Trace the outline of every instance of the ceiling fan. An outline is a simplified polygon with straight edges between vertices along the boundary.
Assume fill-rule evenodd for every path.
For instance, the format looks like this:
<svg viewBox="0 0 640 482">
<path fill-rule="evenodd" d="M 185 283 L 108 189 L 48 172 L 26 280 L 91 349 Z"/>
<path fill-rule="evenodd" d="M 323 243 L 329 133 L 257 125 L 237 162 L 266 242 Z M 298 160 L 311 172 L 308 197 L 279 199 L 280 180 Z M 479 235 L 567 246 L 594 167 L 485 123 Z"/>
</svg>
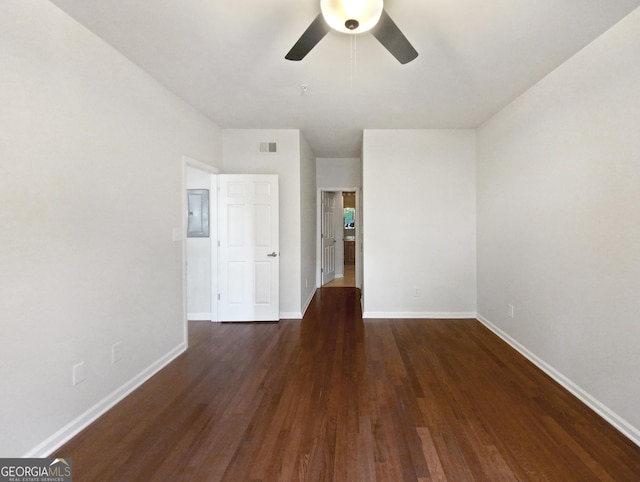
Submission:
<svg viewBox="0 0 640 482">
<path fill-rule="evenodd" d="M 287 54 L 284 59 L 295 61 L 301 61 L 312 49 L 331 29 L 348 34 L 358 34 L 370 31 L 375 38 L 403 65 L 418 57 L 418 53 L 383 8 L 383 0 L 320 0 L 321 11 Z"/>
</svg>

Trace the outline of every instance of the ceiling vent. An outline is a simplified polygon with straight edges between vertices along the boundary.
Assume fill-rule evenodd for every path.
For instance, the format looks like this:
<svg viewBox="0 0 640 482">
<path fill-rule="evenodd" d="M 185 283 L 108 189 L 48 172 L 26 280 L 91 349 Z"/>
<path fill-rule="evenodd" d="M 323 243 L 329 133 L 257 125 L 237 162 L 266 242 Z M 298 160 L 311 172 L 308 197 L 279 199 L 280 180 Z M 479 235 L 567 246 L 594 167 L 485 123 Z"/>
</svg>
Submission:
<svg viewBox="0 0 640 482">
<path fill-rule="evenodd" d="M 260 152 L 263 153 L 276 153 L 277 151 L 277 143 L 275 142 L 260 142 Z"/>
</svg>

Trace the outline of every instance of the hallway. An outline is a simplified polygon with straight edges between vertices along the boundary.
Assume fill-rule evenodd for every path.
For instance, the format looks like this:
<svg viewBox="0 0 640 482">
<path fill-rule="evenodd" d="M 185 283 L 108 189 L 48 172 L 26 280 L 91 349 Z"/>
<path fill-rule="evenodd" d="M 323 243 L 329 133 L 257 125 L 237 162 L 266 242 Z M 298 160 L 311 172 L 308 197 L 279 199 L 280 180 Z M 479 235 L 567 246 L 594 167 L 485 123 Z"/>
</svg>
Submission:
<svg viewBox="0 0 640 482">
<path fill-rule="evenodd" d="M 351 264 L 352 265 L 344 265 L 344 277 L 335 278 L 323 287 L 356 287 L 355 274 L 355 265 Z"/>
<path fill-rule="evenodd" d="M 190 349 L 61 449 L 54 456 L 73 457 L 74 477 L 80 481 L 188 481 L 247 481 L 274 480 L 395 481 L 546 480 L 569 481 L 602 480 L 633 481 L 640 471 L 640 450 L 475 320 L 362 320 L 358 289 L 319 289 L 303 320 L 283 320 L 278 323 L 230 323 L 190 322 Z"/>
</svg>

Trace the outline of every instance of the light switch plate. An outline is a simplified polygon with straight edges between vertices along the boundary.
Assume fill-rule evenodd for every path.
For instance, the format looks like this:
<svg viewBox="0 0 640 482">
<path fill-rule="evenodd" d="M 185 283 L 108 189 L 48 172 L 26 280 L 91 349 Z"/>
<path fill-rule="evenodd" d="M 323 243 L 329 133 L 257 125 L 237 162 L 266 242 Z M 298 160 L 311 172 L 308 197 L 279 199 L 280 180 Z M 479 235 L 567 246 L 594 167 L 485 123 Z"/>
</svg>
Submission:
<svg viewBox="0 0 640 482">
<path fill-rule="evenodd" d="M 74 387 L 83 381 L 84 381 L 85 377 L 85 370 L 84 361 L 82 361 L 72 367 L 72 383 Z"/>
<path fill-rule="evenodd" d="M 111 360 L 112 364 L 113 364 L 119 361 L 122 357 L 122 342 L 120 341 L 113 344 L 112 347 Z"/>
</svg>

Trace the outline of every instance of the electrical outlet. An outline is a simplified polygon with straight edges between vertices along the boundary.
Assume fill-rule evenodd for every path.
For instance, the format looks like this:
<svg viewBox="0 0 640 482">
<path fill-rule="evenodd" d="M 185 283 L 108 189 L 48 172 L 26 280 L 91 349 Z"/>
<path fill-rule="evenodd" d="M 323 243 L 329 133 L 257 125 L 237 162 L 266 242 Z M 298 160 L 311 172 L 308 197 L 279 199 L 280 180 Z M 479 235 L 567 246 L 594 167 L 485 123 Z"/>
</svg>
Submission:
<svg viewBox="0 0 640 482">
<path fill-rule="evenodd" d="M 85 377 L 85 372 L 84 361 L 82 361 L 72 367 L 72 385 L 75 386 L 84 381 Z"/>
<path fill-rule="evenodd" d="M 416 287 L 414 289 L 414 295 L 412 296 L 416 297 L 420 297 L 421 296 L 421 292 L 420 288 Z"/>
<path fill-rule="evenodd" d="M 508 304 L 508 315 L 510 318 L 514 318 L 514 306 L 510 304 Z"/>
<path fill-rule="evenodd" d="M 112 346 L 111 356 L 111 360 L 112 364 L 113 364 L 119 361 L 122 357 L 122 341 L 121 341 L 114 343 Z"/>
</svg>

